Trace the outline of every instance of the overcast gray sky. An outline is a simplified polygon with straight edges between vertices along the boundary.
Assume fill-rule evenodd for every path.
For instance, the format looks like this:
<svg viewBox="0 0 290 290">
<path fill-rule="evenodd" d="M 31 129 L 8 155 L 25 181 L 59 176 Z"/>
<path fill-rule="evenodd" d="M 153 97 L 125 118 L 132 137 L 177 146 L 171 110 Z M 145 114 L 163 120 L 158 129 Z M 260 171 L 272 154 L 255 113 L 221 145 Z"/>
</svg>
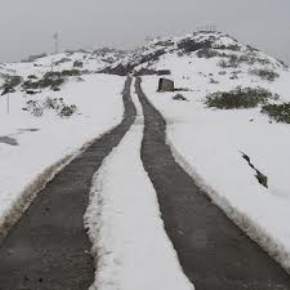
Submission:
<svg viewBox="0 0 290 290">
<path fill-rule="evenodd" d="M 8 61 L 19 60 L 31 54 L 46 52 L 51 52 L 53 48 L 52 36 L 57 30 L 60 34 L 61 49 L 89 48 L 104 46 L 114 46 L 124 48 L 129 48 L 138 45 L 147 37 L 162 35 L 178 35 L 191 32 L 198 26 L 208 24 L 215 24 L 219 30 L 228 32 L 242 41 L 256 46 L 290 63 L 290 0 L 165 0 L 46 0 L 0 0 L 0 34 L 1 38 L 0 45 L 0 61 Z"/>
</svg>

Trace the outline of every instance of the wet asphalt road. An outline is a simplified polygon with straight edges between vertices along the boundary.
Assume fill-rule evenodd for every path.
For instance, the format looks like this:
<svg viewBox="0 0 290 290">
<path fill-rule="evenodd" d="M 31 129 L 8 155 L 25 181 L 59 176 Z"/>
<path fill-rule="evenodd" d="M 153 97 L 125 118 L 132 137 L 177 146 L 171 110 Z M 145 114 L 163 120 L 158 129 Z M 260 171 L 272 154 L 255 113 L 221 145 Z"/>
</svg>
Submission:
<svg viewBox="0 0 290 290">
<path fill-rule="evenodd" d="M 142 91 L 140 84 L 140 78 L 136 83 L 136 89 L 143 107 L 145 118 L 145 125 L 141 156 L 146 170 L 156 190 L 166 230 L 173 243 L 185 273 L 195 285 L 197 290 L 290 290 L 290 278 L 279 265 L 268 256 L 257 244 L 252 241 L 236 226 L 210 201 L 206 194 L 199 189 L 192 178 L 176 163 L 172 155 L 170 148 L 166 143 L 166 123 L 162 116 L 150 103 Z"/>
<path fill-rule="evenodd" d="M 80 156 L 73 161 L 50 182 L 44 190 L 40 192 L 38 196 L 19 222 L 2 242 L 0 248 L 0 290 L 87 290 L 94 280 L 94 263 L 89 253 L 91 246 L 83 226 L 83 216 L 87 207 L 92 176 L 99 168 L 103 160 L 120 141 L 132 124 L 136 115 L 136 110 L 130 95 L 130 89 L 131 79 L 127 79 L 123 94 L 123 98 L 125 109 L 124 117 L 121 124 L 97 140 Z"/>
</svg>

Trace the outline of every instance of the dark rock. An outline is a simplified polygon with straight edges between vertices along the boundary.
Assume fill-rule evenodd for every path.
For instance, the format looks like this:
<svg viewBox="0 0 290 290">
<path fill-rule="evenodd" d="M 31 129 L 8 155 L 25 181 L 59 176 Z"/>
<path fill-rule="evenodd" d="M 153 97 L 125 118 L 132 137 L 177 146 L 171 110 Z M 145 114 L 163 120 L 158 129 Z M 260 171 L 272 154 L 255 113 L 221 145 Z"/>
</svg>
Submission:
<svg viewBox="0 0 290 290">
<path fill-rule="evenodd" d="M 160 78 L 159 81 L 158 88 L 158 92 L 170 92 L 175 91 L 175 88 L 174 81 L 173 81 L 169 79 L 164 78 Z"/>
<path fill-rule="evenodd" d="M 15 146 L 19 145 L 16 139 L 8 136 L 0 136 L 0 143 L 6 144 L 8 145 Z"/>
</svg>

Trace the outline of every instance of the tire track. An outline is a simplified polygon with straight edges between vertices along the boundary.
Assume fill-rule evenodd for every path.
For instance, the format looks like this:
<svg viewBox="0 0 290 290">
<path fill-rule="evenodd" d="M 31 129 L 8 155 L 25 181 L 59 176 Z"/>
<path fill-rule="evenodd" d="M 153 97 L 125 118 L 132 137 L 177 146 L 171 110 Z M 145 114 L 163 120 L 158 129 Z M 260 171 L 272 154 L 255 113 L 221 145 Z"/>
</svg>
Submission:
<svg viewBox="0 0 290 290">
<path fill-rule="evenodd" d="M 214 289 L 229 290 L 290 290 L 290 278 L 278 264 L 273 260 L 255 243 L 251 240 L 235 225 L 228 219 L 220 209 L 211 202 L 205 193 L 200 190 L 193 180 L 174 159 L 170 147 L 166 142 L 166 123 L 163 117 L 152 105 L 142 91 L 140 78 L 138 78 L 135 85 L 143 109 L 145 120 L 144 136 L 141 155 L 144 166 L 156 190 L 166 230 L 174 245 L 185 273 L 194 284 L 197 290 L 210 290 Z"/>
</svg>

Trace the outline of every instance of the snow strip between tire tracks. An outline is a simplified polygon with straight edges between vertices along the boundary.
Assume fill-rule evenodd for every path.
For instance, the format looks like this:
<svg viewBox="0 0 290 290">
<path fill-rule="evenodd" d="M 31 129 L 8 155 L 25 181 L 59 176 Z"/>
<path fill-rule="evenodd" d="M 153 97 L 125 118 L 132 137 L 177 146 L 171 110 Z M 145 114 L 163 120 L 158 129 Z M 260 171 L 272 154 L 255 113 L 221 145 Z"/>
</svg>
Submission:
<svg viewBox="0 0 290 290">
<path fill-rule="evenodd" d="M 94 176 L 90 197 L 90 203 L 85 216 L 85 224 L 93 245 L 92 250 L 96 263 L 96 273 L 95 282 L 89 290 L 149 290 L 158 290 L 162 289 L 173 290 L 194 290 L 193 286 L 183 272 L 172 244 L 165 231 L 163 222 L 161 218 L 157 197 L 150 180 L 145 171 L 140 156 L 140 152 L 144 126 L 142 109 L 137 96 L 133 93 L 133 100 L 137 108 L 137 117 L 134 123 L 121 142 L 105 160 L 101 168 Z"/>
</svg>

